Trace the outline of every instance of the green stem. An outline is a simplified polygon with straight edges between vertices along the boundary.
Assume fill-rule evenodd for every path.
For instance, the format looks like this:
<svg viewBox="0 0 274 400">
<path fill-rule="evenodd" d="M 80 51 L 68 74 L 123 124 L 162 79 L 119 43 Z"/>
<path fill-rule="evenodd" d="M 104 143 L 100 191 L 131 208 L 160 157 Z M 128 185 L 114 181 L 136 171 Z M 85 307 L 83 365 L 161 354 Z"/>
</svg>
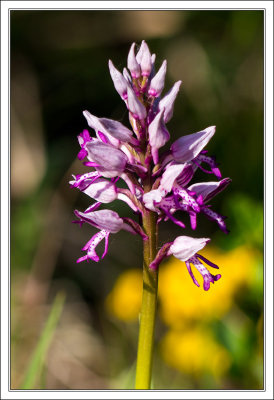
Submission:
<svg viewBox="0 0 274 400">
<path fill-rule="evenodd" d="M 157 244 L 157 236 L 156 213 L 146 210 L 143 217 L 143 228 L 148 236 L 148 240 L 144 241 L 144 245 L 143 284 L 143 291 L 140 323 L 136 373 L 136 378 L 135 389 L 150 389 L 153 352 L 154 336 L 154 331 L 156 311 L 157 301 L 158 279 L 158 271 L 150 270 L 149 266 L 156 256 Z"/>
</svg>

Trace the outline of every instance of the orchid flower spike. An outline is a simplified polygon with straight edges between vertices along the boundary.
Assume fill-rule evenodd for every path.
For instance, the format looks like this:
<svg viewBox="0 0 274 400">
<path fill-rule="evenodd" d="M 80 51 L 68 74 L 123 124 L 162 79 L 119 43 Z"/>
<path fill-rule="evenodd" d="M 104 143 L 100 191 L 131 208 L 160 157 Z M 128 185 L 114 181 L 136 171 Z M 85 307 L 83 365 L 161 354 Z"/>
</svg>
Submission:
<svg viewBox="0 0 274 400">
<path fill-rule="evenodd" d="M 78 157 L 88 169 L 86 173 L 73 175 L 69 183 L 72 188 L 76 188 L 85 194 L 87 199 L 93 199 L 84 212 L 76 210 L 77 222 L 80 226 L 86 223 L 98 230 L 84 246 L 85 255 L 79 258 L 76 262 L 89 261 L 98 261 L 105 256 L 108 250 L 109 235 L 125 230 L 131 234 L 138 235 L 145 244 L 150 238 L 144 227 L 147 215 L 153 215 L 155 223 L 159 224 L 169 220 L 184 230 L 188 224 L 195 231 L 198 221 L 197 216 L 201 214 L 201 223 L 204 216 L 214 221 L 223 232 L 228 233 L 224 217 L 215 211 L 208 203 L 231 183 L 231 178 L 223 178 L 215 157 L 207 154 L 206 146 L 215 134 L 216 126 L 211 126 L 194 133 L 175 138 L 169 149 L 162 151 L 171 136 L 166 127 L 173 115 L 175 101 L 179 93 L 182 81 L 177 81 L 166 94 L 162 97 L 167 69 L 167 60 L 163 61 L 159 70 L 155 72 L 155 54 L 151 54 L 147 43 L 143 40 L 137 51 L 135 42 L 131 45 L 127 59 L 127 65 L 122 74 L 109 59 L 109 71 L 115 88 L 123 101 L 128 113 L 128 121 L 118 121 L 107 118 L 98 117 L 86 110 L 82 112 L 92 133 L 85 129 L 77 136 L 80 148 Z M 195 285 L 199 284 L 191 268 L 191 264 L 203 277 L 203 288 L 207 291 L 213 283 L 220 279 L 221 274 L 213 275 L 205 265 L 214 268 L 219 268 L 199 253 L 211 239 L 207 238 L 194 238 L 183 234 L 172 240 L 162 244 L 154 260 L 150 261 L 150 271 L 157 271 L 161 262 L 171 255 L 184 262 Z M 105 204 L 110 204 L 115 200 L 123 201 L 130 210 L 138 218 L 121 217 L 113 210 L 103 208 Z M 214 175 L 218 179 L 202 182 L 195 181 L 195 175 L 198 168 L 202 173 Z M 105 249 L 100 257 L 96 252 L 96 247 L 105 240 Z"/>
</svg>

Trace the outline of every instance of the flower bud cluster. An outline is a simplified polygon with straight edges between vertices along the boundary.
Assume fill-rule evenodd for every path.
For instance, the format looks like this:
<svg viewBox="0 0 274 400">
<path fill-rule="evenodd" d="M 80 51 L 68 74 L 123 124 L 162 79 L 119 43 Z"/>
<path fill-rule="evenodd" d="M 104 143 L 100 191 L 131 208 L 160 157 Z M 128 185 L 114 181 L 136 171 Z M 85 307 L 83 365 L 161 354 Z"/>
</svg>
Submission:
<svg viewBox="0 0 274 400">
<path fill-rule="evenodd" d="M 109 235 L 123 229 L 133 234 L 139 234 L 144 241 L 148 238 L 141 225 L 131 218 L 121 218 L 115 211 L 100 208 L 104 205 L 118 199 L 125 202 L 135 214 L 139 214 L 141 222 L 145 212 L 154 212 L 158 215 L 157 223 L 170 220 L 182 228 L 186 226 L 188 219 L 192 229 L 195 230 L 197 225 L 197 214 L 203 214 L 216 223 L 223 232 L 227 233 L 225 217 L 212 210 L 208 202 L 217 194 L 227 187 L 231 180 L 222 176 L 214 157 L 208 155 L 205 147 L 215 133 L 215 126 L 208 127 L 198 132 L 183 136 L 172 143 L 169 149 L 159 153 L 171 137 L 166 125 L 172 118 L 175 100 L 182 82 L 177 81 L 166 94 L 162 95 L 168 63 L 165 59 L 156 73 L 155 68 L 155 54 L 151 55 L 148 45 L 143 41 L 137 53 L 133 42 L 128 55 L 127 66 L 121 73 L 109 60 L 109 70 L 115 88 L 128 110 L 130 129 L 120 122 L 111 119 L 96 117 L 88 111 L 83 112 L 85 118 L 94 135 L 90 136 L 89 130 L 85 130 L 77 137 L 81 149 L 77 156 L 86 166 L 92 168 L 86 174 L 74 176 L 70 184 L 96 201 L 83 212 L 75 210 L 78 224 L 88 223 L 99 230 L 82 249 L 87 253 L 76 261 L 92 260 L 97 262 L 100 258 L 95 251 L 97 245 L 104 239 L 105 249 L 101 258 L 107 254 Z M 222 275 L 212 275 L 201 261 L 214 268 L 219 268 L 198 253 L 210 239 L 206 238 L 194 238 L 183 235 L 176 238 L 173 242 L 164 243 L 149 268 L 156 269 L 164 258 L 173 255 L 184 262 L 194 283 L 199 286 L 189 265 L 193 264 L 203 277 L 204 289 L 208 290 L 211 284 L 218 280 Z M 189 184 L 198 169 L 217 178 L 213 181 Z M 173 215 L 177 213 L 183 216 L 178 219 Z"/>
</svg>

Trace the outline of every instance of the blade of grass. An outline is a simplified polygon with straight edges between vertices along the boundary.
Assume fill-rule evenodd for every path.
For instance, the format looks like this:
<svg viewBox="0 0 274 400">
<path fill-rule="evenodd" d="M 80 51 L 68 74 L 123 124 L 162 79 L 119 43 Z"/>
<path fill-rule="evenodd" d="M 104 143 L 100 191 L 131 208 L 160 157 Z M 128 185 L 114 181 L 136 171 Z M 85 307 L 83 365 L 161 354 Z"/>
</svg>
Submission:
<svg viewBox="0 0 274 400">
<path fill-rule="evenodd" d="M 62 291 L 56 295 L 54 302 L 49 315 L 34 352 L 24 377 L 23 382 L 20 389 L 33 389 L 41 374 L 45 359 L 45 357 L 55 331 L 63 309 L 65 299 L 65 295 Z"/>
</svg>

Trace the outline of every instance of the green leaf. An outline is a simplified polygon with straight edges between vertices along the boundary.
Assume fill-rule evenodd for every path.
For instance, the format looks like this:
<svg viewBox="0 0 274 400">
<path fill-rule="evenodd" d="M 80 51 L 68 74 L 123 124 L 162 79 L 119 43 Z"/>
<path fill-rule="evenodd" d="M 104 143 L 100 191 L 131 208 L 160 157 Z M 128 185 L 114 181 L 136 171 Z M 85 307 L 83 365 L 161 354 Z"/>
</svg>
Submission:
<svg viewBox="0 0 274 400">
<path fill-rule="evenodd" d="M 56 295 L 56 296 L 48 318 L 46 322 L 43 330 L 26 372 L 20 389 L 33 389 L 41 377 L 46 355 L 61 315 L 63 308 L 65 299 L 65 295 L 62 291 Z"/>
</svg>

